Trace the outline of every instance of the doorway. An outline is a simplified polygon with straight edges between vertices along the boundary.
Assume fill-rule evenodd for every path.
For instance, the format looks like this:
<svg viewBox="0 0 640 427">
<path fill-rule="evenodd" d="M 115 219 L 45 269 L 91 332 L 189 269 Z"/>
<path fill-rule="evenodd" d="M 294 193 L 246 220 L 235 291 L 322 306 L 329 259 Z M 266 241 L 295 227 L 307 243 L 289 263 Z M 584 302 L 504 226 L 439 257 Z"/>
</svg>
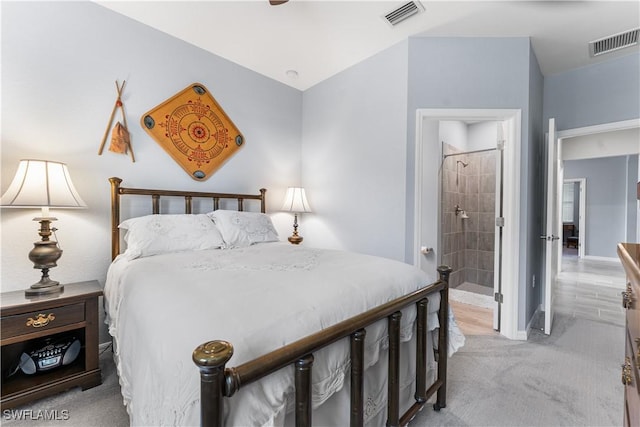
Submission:
<svg viewBox="0 0 640 427">
<path fill-rule="evenodd" d="M 562 203 L 561 210 L 563 229 L 563 246 L 561 263 L 568 259 L 579 259 L 584 258 L 584 253 L 586 237 L 585 217 L 586 199 L 585 201 L 586 189 L 586 178 L 565 178 L 563 183 L 562 192 Z M 559 265 L 558 271 L 562 271 L 562 266 Z"/>
<path fill-rule="evenodd" d="M 562 174 L 566 182 L 579 182 L 579 197 L 573 199 L 579 200 L 579 209 L 574 209 L 574 215 L 578 213 L 579 219 L 573 221 L 578 227 L 578 262 L 588 258 L 597 261 L 619 261 L 613 249 L 619 240 L 638 241 L 640 230 L 638 218 L 639 212 L 636 196 L 635 185 L 640 179 L 640 169 L 638 165 L 640 129 L 640 119 L 622 121 L 566 130 L 558 132 L 558 143 L 561 147 Z M 615 180 L 610 186 L 605 181 L 615 176 L 625 176 Z M 606 233 L 602 233 L 601 223 L 609 223 Z M 625 195 L 617 195 L 624 186 Z M 565 269 L 560 264 L 558 271 L 561 272 Z M 589 187 L 585 182 L 590 180 Z M 565 197 L 563 190 L 563 206 Z"/>
<path fill-rule="evenodd" d="M 488 121 L 472 123 L 440 121 L 440 136 L 442 141 L 441 188 L 440 211 L 442 219 L 440 237 L 441 263 L 452 268 L 449 281 L 451 301 L 464 304 L 464 311 L 459 307 L 453 307 L 457 317 L 479 308 L 486 309 L 477 315 L 476 328 L 483 323 L 488 330 L 499 330 L 500 317 L 499 306 L 495 308 L 494 293 L 500 294 L 500 279 L 496 274 L 495 264 L 499 264 L 501 239 L 496 234 L 495 222 L 497 207 L 501 205 L 500 193 L 501 179 L 498 168 L 497 129 L 501 122 Z M 448 132 L 449 127 L 459 132 Z M 482 147 L 471 150 L 465 150 L 471 147 Z"/>
<path fill-rule="evenodd" d="M 625 178 L 616 179 L 614 173 L 602 174 L 597 177 L 589 176 L 592 171 L 602 169 L 591 164 L 576 173 L 566 175 L 575 178 L 585 175 L 590 182 L 589 188 L 599 185 L 605 197 L 601 199 L 593 192 L 585 197 L 587 201 L 586 214 L 582 218 L 590 217 L 581 228 L 583 237 L 588 235 L 589 239 L 582 239 L 580 247 L 584 252 L 584 256 L 576 261 L 584 267 L 584 258 L 604 260 L 615 263 L 620 263 L 614 251 L 620 236 L 626 235 L 627 239 L 640 235 L 638 224 L 638 204 L 633 191 L 640 176 L 638 161 L 640 147 L 637 142 L 640 130 L 640 118 L 573 129 L 556 132 L 555 119 L 551 118 L 549 122 L 548 144 L 557 147 L 555 155 L 548 158 L 547 171 L 549 176 L 555 173 L 558 182 L 562 183 L 568 162 L 572 160 L 586 160 L 609 159 L 624 156 L 627 164 L 615 166 L 614 170 L 624 169 Z M 547 200 L 555 199 L 554 210 L 547 210 L 547 224 L 546 235 L 542 237 L 547 239 L 544 268 L 545 333 L 550 330 L 555 294 L 554 283 L 565 275 L 562 258 L 551 260 L 549 254 L 561 254 L 563 249 L 563 238 L 555 238 L 563 232 L 550 231 L 549 226 L 552 222 L 562 223 L 562 184 L 555 191 L 548 191 Z M 624 202 L 612 208 L 613 204 L 603 201 L 613 194 L 617 194 L 621 188 L 631 202 Z M 607 207 L 608 209 L 590 210 L 588 204 Z M 601 220 L 593 217 L 598 213 L 605 213 Z M 622 233 L 611 232 L 616 229 L 624 229 Z M 622 212 L 621 216 L 613 218 L 612 215 Z M 607 223 L 610 227 L 601 227 Z M 584 282 L 584 276 L 579 281 Z"/>
<path fill-rule="evenodd" d="M 499 192 L 501 185 L 497 157 L 497 127 L 502 123 L 491 121 L 465 123 L 461 121 L 440 121 L 440 132 L 442 147 L 440 215 L 442 219 L 440 236 L 441 250 L 441 263 L 450 266 L 453 270 L 450 276 L 450 288 L 459 291 L 459 298 L 470 298 L 484 306 L 492 308 L 495 280 L 495 262 L 500 253 L 496 245 L 495 219 L 497 215 L 496 208 L 500 203 Z M 476 148 L 471 150 L 465 150 L 470 147 Z M 465 295 L 469 293 L 477 295 Z"/>
<path fill-rule="evenodd" d="M 484 287 L 478 289 L 491 295 L 475 292 L 469 294 L 477 295 L 493 308 L 493 327 L 509 339 L 526 339 L 526 330 L 521 333 L 517 329 L 518 310 L 519 234 L 519 203 L 520 175 L 517 170 L 520 160 L 521 110 L 492 110 L 422 109 L 417 112 L 416 130 L 415 225 L 414 247 L 415 251 L 414 263 L 428 273 L 435 270 L 438 264 L 449 263 L 458 270 L 451 287 L 469 283 Z M 474 197 L 458 191 L 457 196 L 445 195 L 443 184 L 448 179 L 450 186 L 461 188 L 463 182 L 470 182 L 475 179 L 469 177 L 475 167 L 480 172 L 483 159 L 467 157 L 486 149 L 493 160 L 493 185 L 501 189 L 503 213 L 499 214 L 495 202 L 493 212 L 482 212 L 485 227 L 493 230 L 493 246 L 482 246 L 491 249 L 483 256 L 482 263 L 483 268 L 493 263 L 493 268 L 479 269 L 479 249 L 469 256 L 473 263 L 468 267 L 461 262 L 466 248 L 464 228 L 471 230 L 470 244 L 477 244 L 480 224 L 480 195 L 477 208 Z M 465 148 L 451 144 L 459 151 L 447 153 L 441 137 L 441 126 L 447 127 L 447 122 L 492 126 L 496 130 L 496 122 L 503 122 L 503 150 L 498 150 L 497 138 L 493 138 L 491 147 L 481 147 L 467 144 Z M 483 285 L 466 280 L 467 274 L 477 282 L 481 269 L 484 277 Z M 498 172 L 504 174 L 504 179 L 494 180 Z M 478 231 L 472 230 L 472 221 L 478 226 Z M 494 256 L 497 249 L 501 249 L 502 256 Z M 504 160 L 497 162 L 498 152 Z M 486 281 L 492 275 L 492 283 Z M 455 248 L 458 255 L 450 251 Z"/>
</svg>

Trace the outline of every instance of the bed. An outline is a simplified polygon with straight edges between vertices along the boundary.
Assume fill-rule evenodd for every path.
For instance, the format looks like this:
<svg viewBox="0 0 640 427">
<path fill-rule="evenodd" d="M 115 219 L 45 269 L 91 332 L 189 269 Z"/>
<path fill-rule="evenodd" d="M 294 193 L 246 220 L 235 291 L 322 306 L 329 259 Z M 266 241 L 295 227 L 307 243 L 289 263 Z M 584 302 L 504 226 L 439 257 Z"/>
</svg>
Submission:
<svg viewBox="0 0 640 427">
<path fill-rule="evenodd" d="M 254 195 L 125 188 L 120 178 L 110 178 L 112 207 L 112 260 L 105 286 L 106 321 L 114 344 L 114 354 L 123 396 L 132 425 L 300 426 L 313 425 L 406 425 L 429 400 L 437 411 L 446 406 L 446 358 L 465 342 L 448 308 L 448 267 L 439 267 L 439 279 L 430 285 L 423 271 L 397 261 L 349 252 L 318 249 L 281 242 L 265 210 L 265 189 Z M 122 196 L 143 196 L 151 199 L 151 214 L 122 220 Z M 166 199 L 183 199 L 184 213 L 159 215 Z M 195 199 L 208 200 L 203 213 L 194 213 Z M 234 209 L 227 209 L 229 200 L 234 201 Z M 249 202 L 257 206 L 244 210 Z M 120 251 L 124 239 L 126 250 Z"/>
</svg>

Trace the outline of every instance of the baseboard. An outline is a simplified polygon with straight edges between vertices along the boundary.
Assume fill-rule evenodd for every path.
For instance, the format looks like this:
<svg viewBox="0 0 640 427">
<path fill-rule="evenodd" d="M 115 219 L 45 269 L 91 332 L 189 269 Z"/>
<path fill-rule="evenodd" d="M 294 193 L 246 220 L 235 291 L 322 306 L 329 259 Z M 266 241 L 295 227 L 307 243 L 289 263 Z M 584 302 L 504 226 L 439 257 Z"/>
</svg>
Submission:
<svg viewBox="0 0 640 427">
<path fill-rule="evenodd" d="M 584 258 L 585 259 L 596 261 L 600 261 L 618 263 L 620 262 L 619 258 L 615 257 L 603 257 L 599 256 L 585 255 Z"/>
<path fill-rule="evenodd" d="M 530 336 L 531 331 L 534 327 L 534 322 L 541 316 L 544 318 L 542 307 L 541 303 L 536 309 L 527 326 L 525 330 L 518 330 L 515 339 L 518 340 L 528 340 L 529 334 Z"/>
<path fill-rule="evenodd" d="M 105 350 L 110 347 L 112 343 L 113 342 L 110 341 L 106 342 L 99 344 L 99 352 L 101 353 L 105 351 Z"/>
</svg>

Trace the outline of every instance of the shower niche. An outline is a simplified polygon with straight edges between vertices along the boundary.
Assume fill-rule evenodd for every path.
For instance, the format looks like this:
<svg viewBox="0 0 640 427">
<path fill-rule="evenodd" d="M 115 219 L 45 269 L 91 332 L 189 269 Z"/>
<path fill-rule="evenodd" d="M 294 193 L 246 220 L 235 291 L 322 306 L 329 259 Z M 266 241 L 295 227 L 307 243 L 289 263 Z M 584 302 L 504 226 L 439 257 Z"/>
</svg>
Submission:
<svg viewBox="0 0 640 427">
<path fill-rule="evenodd" d="M 498 122 L 481 122 L 474 124 L 459 122 L 440 121 L 440 132 L 442 147 L 440 216 L 441 260 L 443 264 L 451 266 L 453 270 L 450 276 L 450 286 L 457 289 L 490 296 L 494 292 L 495 233 L 497 173 L 498 169 L 497 132 Z"/>
</svg>

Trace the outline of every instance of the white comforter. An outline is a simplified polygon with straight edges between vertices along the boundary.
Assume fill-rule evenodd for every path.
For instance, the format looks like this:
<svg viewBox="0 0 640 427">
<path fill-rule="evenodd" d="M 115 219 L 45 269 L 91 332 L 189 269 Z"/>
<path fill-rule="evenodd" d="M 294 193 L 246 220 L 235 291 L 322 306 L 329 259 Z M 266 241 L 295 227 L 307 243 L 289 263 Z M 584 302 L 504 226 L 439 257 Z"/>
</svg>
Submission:
<svg viewBox="0 0 640 427">
<path fill-rule="evenodd" d="M 235 366 L 352 316 L 417 289 L 431 282 L 420 270 L 401 262 L 353 253 L 313 249 L 281 243 L 263 243 L 246 248 L 175 253 L 130 260 L 119 256 L 109 268 L 105 291 L 109 332 L 114 338 L 116 359 L 123 396 L 133 425 L 199 425 L 199 372 L 190 357 L 198 344 L 215 339 L 230 341 L 236 349 L 229 365 Z M 293 402 L 293 369 L 284 369 L 242 389 L 228 401 L 225 418 L 227 425 L 250 426 L 280 425 Z M 313 403 L 316 408 L 342 387 L 349 374 L 349 347 L 344 340 L 317 353 L 313 370 Z M 367 329 L 365 362 L 373 365 L 386 347 L 386 321 Z M 402 340 L 407 342 L 412 336 L 415 308 L 411 307 L 402 313 Z M 429 303 L 429 329 L 438 327 L 437 311 L 440 294 L 435 293 Z M 450 322 L 451 351 L 462 345 L 463 338 L 454 322 Z"/>
</svg>

